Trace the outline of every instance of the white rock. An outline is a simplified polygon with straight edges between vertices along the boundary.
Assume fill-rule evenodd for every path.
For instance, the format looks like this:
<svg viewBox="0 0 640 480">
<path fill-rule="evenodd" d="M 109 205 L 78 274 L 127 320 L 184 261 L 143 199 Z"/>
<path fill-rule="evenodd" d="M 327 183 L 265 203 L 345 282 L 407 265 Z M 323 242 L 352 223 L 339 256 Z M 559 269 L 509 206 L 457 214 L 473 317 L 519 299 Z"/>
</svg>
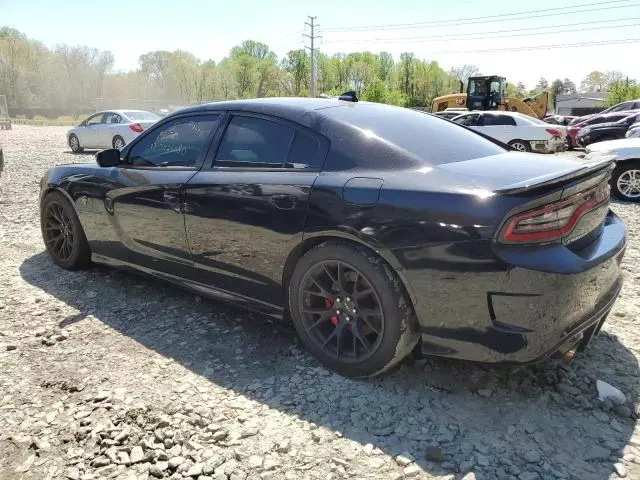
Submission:
<svg viewBox="0 0 640 480">
<path fill-rule="evenodd" d="M 415 461 L 415 459 L 411 454 L 407 452 L 403 452 L 395 458 L 396 462 L 401 466 L 405 467 L 409 465 Z"/>
<path fill-rule="evenodd" d="M 609 384 L 601 380 L 597 380 L 596 385 L 598 392 L 598 398 L 601 402 L 608 398 L 616 405 L 622 405 L 626 403 L 626 397 L 623 392 Z"/>
</svg>

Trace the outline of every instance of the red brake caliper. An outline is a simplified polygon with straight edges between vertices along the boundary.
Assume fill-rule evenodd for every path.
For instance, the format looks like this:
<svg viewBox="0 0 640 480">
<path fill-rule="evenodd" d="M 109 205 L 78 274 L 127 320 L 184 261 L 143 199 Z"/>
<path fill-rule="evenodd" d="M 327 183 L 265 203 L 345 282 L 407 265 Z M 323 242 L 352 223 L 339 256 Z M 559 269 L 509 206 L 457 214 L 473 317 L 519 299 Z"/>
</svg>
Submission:
<svg viewBox="0 0 640 480">
<path fill-rule="evenodd" d="M 333 301 L 330 297 L 325 297 L 324 300 L 325 308 L 330 309 L 333 305 Z M 329 318 L 331 323 L 335 327 L 337 327 L 338 323 L 338 317 L 334 315 Z"/>
</svg>

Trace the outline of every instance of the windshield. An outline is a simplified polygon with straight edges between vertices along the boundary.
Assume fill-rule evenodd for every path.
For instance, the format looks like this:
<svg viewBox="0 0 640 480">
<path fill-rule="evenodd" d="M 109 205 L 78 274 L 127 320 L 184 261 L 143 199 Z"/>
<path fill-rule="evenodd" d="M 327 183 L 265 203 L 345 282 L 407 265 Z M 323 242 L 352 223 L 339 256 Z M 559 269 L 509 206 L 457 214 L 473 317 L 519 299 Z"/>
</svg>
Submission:
<svg viewBox="0 0 640 480">
<path fill-rule="evenodd" d="M 505 149 L 488 139 L 450 121 L 431 115 L 426 115 L 407 109 L 378 104 L 360 104 L 324 109 L 323 114 L 332 119 L 355 127 L 368 136 L 375 137 L 387 143 L 394 144 L 417 157 L 431 164 L 445 164 L 504 153 Z"/>
<path fill-rule="evenodd" d="M 124 111 L 123 113 L 129 118 L 134 121 L 158 121 L 161 117 L 151 112 L 143 111 Z"/>
</svg>

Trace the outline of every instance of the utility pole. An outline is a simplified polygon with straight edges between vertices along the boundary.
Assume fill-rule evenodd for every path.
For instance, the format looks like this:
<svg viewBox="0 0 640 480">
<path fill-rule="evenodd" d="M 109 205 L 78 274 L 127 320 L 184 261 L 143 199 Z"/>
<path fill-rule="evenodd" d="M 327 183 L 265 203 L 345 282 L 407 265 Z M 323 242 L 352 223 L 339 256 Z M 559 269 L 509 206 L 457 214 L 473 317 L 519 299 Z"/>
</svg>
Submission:
<svg viewBox="0 0 640 480">
<path fill-rule="evenodd" d="M 315 55 L 316 51 L 315 44 L 315 39 L 322 37 L 320 36 L 315 36 L 315 28 L 320 25 L 315 23 L 316 16 L 309 16 L 310 22 L 306 22 L 304 23 L 310 27 L 310 34 L 302 34 L 310 39 L 310 47 L 306 46 L 304 47 L 310 50 L 310 59 L 311 63 L 310 74 L 310 95 L 312 98 L 316 96 L 315 94 L 316 80 L 316 62 Z"/>
</svg>

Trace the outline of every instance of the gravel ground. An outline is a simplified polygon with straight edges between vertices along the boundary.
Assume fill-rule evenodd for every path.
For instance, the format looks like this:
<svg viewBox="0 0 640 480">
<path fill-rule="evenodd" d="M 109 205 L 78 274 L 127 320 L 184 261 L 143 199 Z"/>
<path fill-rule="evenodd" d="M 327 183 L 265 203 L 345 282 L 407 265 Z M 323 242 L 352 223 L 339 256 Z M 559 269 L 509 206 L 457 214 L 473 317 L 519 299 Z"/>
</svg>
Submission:
<svg viewBox="0 0 640 480">
<path fill-rule="evenodd" d="M 0 479 L 99 479 L 196 478 L 201 480 L 332 479 L 573 479 L 640 478 L 639 374 L 640 336 L 636 321 L 640 308 L 640 237 L 640 205 L 616 203 L 612 207 L 628 223 L 629 243 L 624 263 L 627 283 L 601 335 L 571 363 L 552 361 L 527 368 L 487 367 L 442 359 L 429 359 L 405 364 L 379 379 L 356 381 L 342 378 L 324 369 L 302 351 L 290 329 L 269 323 L 262 317 L 215 303 L 151 280 L 104 268 L 72 273 L 56 268 L 44 252 L 38 225 L 38 180 L 47 168 L 58 163 L 93 160 L 89 155 L 72 155 L 64 143 L 65 128 L 17 126 L 0 133 L 6 164 L 0 183 Z M 597 399 L 596 380 L 603 380 L 620 389 L 627 398 L 623 404 Z"/>
</svg>

